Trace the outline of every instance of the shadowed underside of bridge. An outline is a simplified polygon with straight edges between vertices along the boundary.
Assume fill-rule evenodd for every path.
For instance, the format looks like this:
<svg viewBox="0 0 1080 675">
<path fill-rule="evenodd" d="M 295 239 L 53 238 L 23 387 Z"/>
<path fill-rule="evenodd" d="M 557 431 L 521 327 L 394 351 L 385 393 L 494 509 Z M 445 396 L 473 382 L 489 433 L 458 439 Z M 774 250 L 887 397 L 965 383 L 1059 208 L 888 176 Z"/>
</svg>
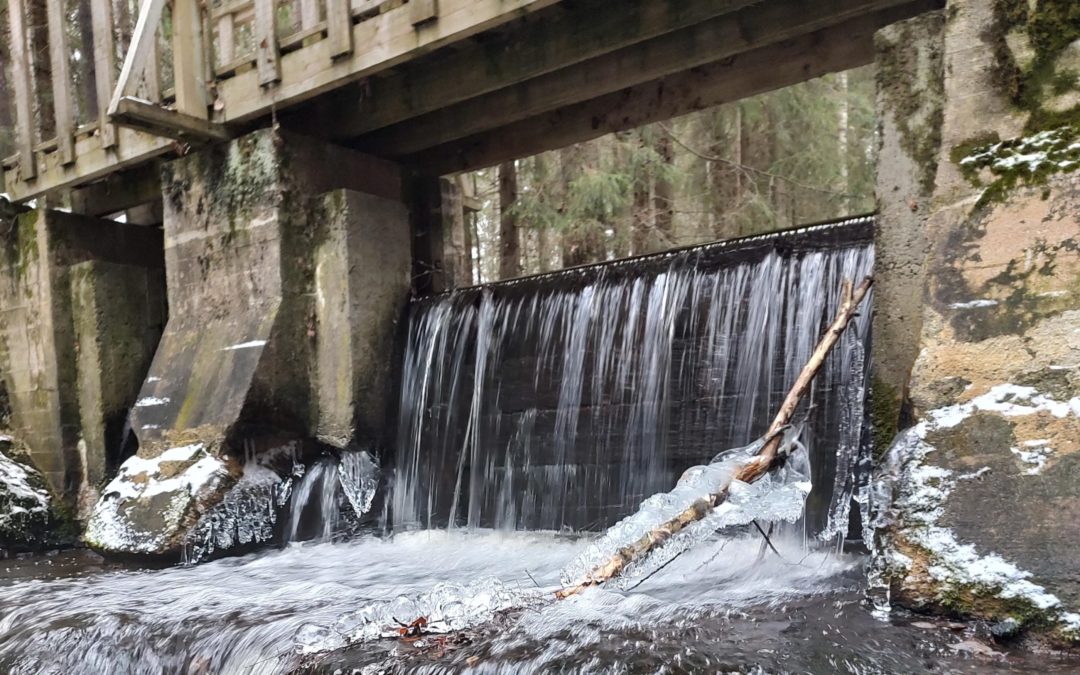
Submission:
<svg viewBox="0 0 1080 675">
<path fill-rule="evenodd" d="M 4 188 L 16 202 L 69 189 L 74 210 L 95 217 L 161 198 L 157 170 L 145 170 L 153 163 L 272 124 L 398 162 L 428 176 L 473 169 L 686 113 L 873 61 L 873 33 L 881 27 L 940 6 L 940 0 L 628 0 L 299 0 L 299 20 L 285 22 L 275 0 L 198 3 L 194 0 L 146 0 L 118 77 L 111 9 L 106 0 L 94 0 L 94 66 L 98 109 L 92 122 L 77 126 L 70 94 L 71 78 L 63 29 L 50 31 L 51 82 L 31 77 L 30 52 L 43 46 L 29 43 L 22 0 L 10 2 L 18 154 L 3 161 Z M 37 128 L 34 112 L 35 87 L 51 87 L 55 121 Z M 64 21 L 60 0 L 48 1 L 50 25 Z M 43 139 L 44 127 L 56 134 Z"/>
</svg>

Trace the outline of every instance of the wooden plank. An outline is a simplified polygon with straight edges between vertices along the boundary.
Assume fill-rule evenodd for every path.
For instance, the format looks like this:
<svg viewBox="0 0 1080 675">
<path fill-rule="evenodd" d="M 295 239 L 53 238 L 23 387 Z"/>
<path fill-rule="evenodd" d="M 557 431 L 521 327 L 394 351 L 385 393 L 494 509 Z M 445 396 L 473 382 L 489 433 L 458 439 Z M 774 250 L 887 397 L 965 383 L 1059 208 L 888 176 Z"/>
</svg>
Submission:
<svg viewBox="0 0 1080 675">
<path fill-rule="evenodd" d="M 254 30 L 256 45 L 256 73 L 259 87 L 268 87 L 277 83 L 281 80 L 281 59 L 276 34 L 273 0 L 255 0 L 255 20 Z M 243 79 L 249 88 L 250 96 L 255 97 L 255 87 L 251 86 L 250 79 L 240 76 L 227 81 Z"/>
<path fill-rule="evenodd" d="M 137 76 L 143 74 L 147 69 L 147 62 L 156 52 L 157 30 L 167 0 L 144 0 L 136 24 L 128 50 L 110 102 L 109 110 L 110 115 L 121 98 L 134 93 L 137 85 Z"/>
<path fill-rule="evenodd" d="M 205 143 L 228 140 L 233 137 L 224 126 L 209 121 L 204 118 L 163 108 L 157 105 L 126 96 L 120 102 L 111 117 L 116 123 L 157 135 L 189 143 Z"/>
<path fill-rule="evenodd" d="M 301 29 L 309 29 L 316 25 L 320 20 L 319 4 L 318 0 L 300 0 L 300 25 Z"/>
<path fill-rule="evenodd" d="M 280 57 L 280 85 L 259 92 L 262 77 L 261 71 L 240 73 L 219 83 L 219 91 L 226 105 L 223 114 L 225 122 L 249 121 L 277 109 L 303 102 L 352 81 L 391 68 L 405 61 L 438 48 L 467 38 L 556 3 L 561 0 L 441 0 L 439 21 L 423 31 L 415 31 L 410 21 L 407 6 L 400 7 L 353 25 L 353 44 L 357 46 L 350 58 L 333 60 L 327 39 Z"/>
<path fill-rule="evenodd" d="M 72 208 L 75 213 L 96 217 L 102 217 L 162 199 L 159 168 L 155 162 L 150 162 L 147 166 L 136 169 L 114 173 L 101 180 L 71 191 Z"/>
<path fill-rule="evenodd" d="M 206 76 L 205 55 L 202 44 L 202 24 L 201 13 L 197 0 L 174 0 L 172 13 L 174 82 L 177 112 L 204 120 L 208 117 L 208 101 Z"/>
<path fill-rule="evenodd" d="M 920 0 L 905 6 L 861 17 L 794 39 L 752 50 L 742 54 L 506 125 L 496 130 L 425 150 L 402 160 L 427 175 L 440 175 L 485 168 L 550 149 L 590 140 L 605 134 L 642 126 L 798 83 L 833 72 L 861 66 L 872 62 L 874 56 L 873 35 L 881 27 L 936 7 L 936 0 Z"/>
<path fill-rule="evenodd" d="M 29 182 L 21 180 L 15 171 L 6 173 L 6 188 L 13 200 L 20 202 L 41 196 L 49 192 L 99 179 L 111 173 L 143 163 L 172 150 L 174 141 L 119 127 L 116 147 L 108 150 L 102 147 L 99 136 L 92 136 L 80 139 L 75 144 L 76 163 L 63 167 L 59 162 L 58 153 L 42 153 L 37 156 L 38 179 Z"/>
<path fill-rule="evenodd" d="M 353 50 L 352 35 L 352 18 L 348 0 L 326 0 L 327 24 L 327 35 L 329 54 L 333 60 L 351 54 Z"/>
<path fill-rule="evenodd" d="M 217 38 L 216 42 L 217 52 L 217 66 L 224 66 L 231 63 L 235 58 L 235 18 L 233 14 L 227 14 L 219 19 L 217 23 Z"/>
<path fill-rule="evenodd" d="M 115 78 L 114 60 L 115 56 L 112 5 L 111 1 L 105 2 L 100 1 L 91 1 L 91 13 L 93 37 L 94 64 L 98 110 L 99 131 L 103 148 L 110 148 L 116 145 L 116 129 L 108 120 L 108 107 L 112 94 Z"/>
<path fill-rule="evenodd" d="M 34 94 L 30 71 L 30 57 L 24 0 L 9 0 L 10 47 L 12 58 L 12 70 L 17 128 L 16 143 L 19 154 L 18 168 L 23 181 L 30 180 L 37 176 L 36 158 L 33 150 L 35 135 L 35 124 L 32 105 Z M 5 189 L 11 194 L 17 176 L 5 176 Z"/>
<path fill-rule="evenodd" d="M 351 92 L 332 98 L 306 114 L 314 132 L 333 135 L 335 139 L 348 139 L 543 75 L 559 69 L 741 9 L 754 0 L 622 0 L 618 13 L 609 11 L 609 0 L 584 0 L 539 21 L 529 23 L 513 33 L 471 43 L 441 56 L 435 64 L 407 64 L 383 77 L 370 79 L 362 99 Z"/>
<path fill-rule="evenodd" d="M 904 4 L 907 0 L 864 0 L 856 4 L 849 0 L 794 0 L 785 3 L 771 2 L 756 5 L 627 47 L 471 100 L 433 112 L 409 122 L 384 129 L 358 146 L 366 151 L 389 156 L 402 156 L 471 136 L 505 124 L 663 77 L 836 24 L 857 16 Z"/>
<path fill-rule="evenodd" d="M 63 0 L 48 0 L 46 5 L 52 82 L 52 90 L 57 141 L 62 163 L 66 165 L 74 162 L 74 140 L 75 110 L 72 96 L 73 82 L 70 75 L 64 7 Z"/>
<path fill-rule="evenodd" d="M 438 16 L 438 7 L 437 0 L 409 0 L 408 5 L 410 9 L 410 21 L 414 27 L 436 20 Z"/>
</svg>

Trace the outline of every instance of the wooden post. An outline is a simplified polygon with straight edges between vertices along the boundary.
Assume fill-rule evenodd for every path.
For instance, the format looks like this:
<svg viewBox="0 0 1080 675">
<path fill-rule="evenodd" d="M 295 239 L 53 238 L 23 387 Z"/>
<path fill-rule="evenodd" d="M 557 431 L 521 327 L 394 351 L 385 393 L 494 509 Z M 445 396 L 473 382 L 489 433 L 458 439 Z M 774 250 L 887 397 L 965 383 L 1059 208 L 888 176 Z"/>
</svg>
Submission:
<svg viewBox="0 0 1080 675">
<path fill-rule="evenodd" d="M 69 165 L 75 162 L 74 131 L 74 123 L 75 113 L 72 96 L 73 83 L 70 76 L 66 33 L 67 23 L 64 14 L 64 0 L 47 0 L 47 17 L 56 133 L 61 165 Z"/>
<path fill-rule="evenodd" d="M 17 145 L 19 153 L 21 178 L 25 181 L 36 177 L 36 163 L 33 149 L 34 143 L 33 90 L 30 74 L 30 65 L 24 0 L 9 0 L 10 47 L 12 56 L 15 103 L 17 126 Z"/>
<path fill-rule="evenodd" d="M 300 0 L 300 26 L 303 31 L 311 28 L 319 22 L 319 5 L 318 0 Z"/>
<path fill-rule="evenodd" d="M 409 4 L 410 12 L 410 21 L 414 27 L 437 19 L 438 15 L 438 11 L 437 0 L 410 0 Z"/>
<path fill-rule="evenodd" d="M 148 98 L 155 103 L 158 99 L 157 64 L 156 52 L 157 42 L 157 31 L 165 4 L 165 0 L 144 0 L 141 6 L 139 15 L 123 65 L 109 104 L 109 115 L 113 114 L 122 99 L 134 89 L 135 84 L 134 77 L 141 72 L 145 78 L 144 83 Z"/>
<path fill-rule="evenodd" d="M 197 0 L 175 0 L 173 6 L 173 52 L 176 99 L 176 111 L 201 119 L 208 119 L 208 108 L 205 67 L 203 63 L 202 38 L 202 23 Z"/>
<path fill-rule="evenodd" d="M 326 8 L 327 18 L 327 37 L 329 44 L 331 58 L 337 58 L 351 54 L 353 50 L 352 17 L 348 0 L 327 0 Z"/>
<path fill-rule="evenodd" d="M 217 27 L 217 42 L 216 40 L 218 65 L 223 66 L 232 62 L 235 58 L 235 14 L 229 13 L 219 19 Z"/>
<path fill-rule="evenodd" d="M 103 149 L 116 146 L 116 129 L 108 120 L 108 108 L 115 82 L 114 59 L 114 44 L 112 6 L 111 0 L 91 0 L 91 17 L 92 17 L 94 64 L 98 110 L 99 135 Z"/>
<path fill-rule="evenodd" d="M 280 56 L 276 34 L 274 11 L 274 0 L 255 0 L 254 4 L 255 12 L 255 19 L 254 23 L 256 47 L 256 59 L 259 83 L 265 88 L 280 82 Z"/>
</svg>

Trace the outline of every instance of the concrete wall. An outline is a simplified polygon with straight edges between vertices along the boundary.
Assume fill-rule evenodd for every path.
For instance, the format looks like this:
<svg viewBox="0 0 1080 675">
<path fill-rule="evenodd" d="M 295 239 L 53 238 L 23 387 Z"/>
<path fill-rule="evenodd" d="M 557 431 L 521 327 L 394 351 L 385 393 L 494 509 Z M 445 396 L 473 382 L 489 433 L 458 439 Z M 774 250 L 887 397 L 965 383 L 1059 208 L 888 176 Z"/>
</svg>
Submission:
<svg viewBox="0 0 1080 675">
<path fill-rule="evenodd" d="M 907 389 L 912 417 L 883 462 L 879 485 L 883 496 L 879 562 L 894 599 L 911 607 L 991 620 L 998 635 L 1011 635 L 1025 628 L 1052 642 L 1075 642 L 1080 636 L 1080 565 L 1073 554 L 1080 546 L 1080 178 L 1080 22 L 1069 0 L 950 0 L 943 19 L 922 19 L 879 33 L 879 65 L 884 76 L 879 103 L 884 143 L 878 196 L 882 203 L 879 298 L 887 298 L 876 325 L 878 383 L 887 382 L 883 397 L 896 402 L 897 382 Z M 901 153 L 903 124 L 940 108 L 940 125 L 907 124 L 909 154 Z M 898 82 L 906 81 L 913 98 L 891 95 Z M 921 68 L 940 54 L 942 69 Z M 879 421 L 896 410 L 879 406 Z M 921 299 L 919 312 L 910 296 Z"/>
<path fill-rule="evenodd" d="M 53 491 L 73 504 L 80 492 L 92 492 L 106 475 L 108 455 L 120 452 L 115 425 L 132 403 L 164 321 L 161 231 L 41 209 L 20 214 L 6 221 L 0 248 L 0 368 L 11 404 L 12 428 Z"/>
<path fill-rule="evenodd" d="M 126 464 L 96 509 L 86 538 L 103 550 L 173 555 L 183 546 L 188 532 L 240 481 L 249 449 L 317 440 L 337 447 L 378 444 L 386 428 L 385 411 L 396 324 L 409 293 L 410 233 L 400 170 L 394 165 L 320 142 L 267 129 L 168 163 L 163 170 L 165 252 L 170 318 L 130 419 L 140 442 L 138 458 Z M 291 468 L 291 461 L 271 469 Z"/>
</svg>

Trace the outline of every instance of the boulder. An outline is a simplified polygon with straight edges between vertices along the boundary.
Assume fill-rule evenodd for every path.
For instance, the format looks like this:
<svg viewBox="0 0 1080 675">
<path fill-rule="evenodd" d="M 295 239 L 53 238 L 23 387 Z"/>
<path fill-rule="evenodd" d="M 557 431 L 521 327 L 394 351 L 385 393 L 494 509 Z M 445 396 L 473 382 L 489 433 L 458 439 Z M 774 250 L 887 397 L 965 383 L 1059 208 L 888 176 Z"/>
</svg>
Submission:
<svg viewBox="0 0 1080 675">
<path fill-rule="evenodd" d="M 17 552 L 37 550 L 49 546 L 52 540 L 52 530 L 55 520 L 51 512 L 51 500 L 43 478 L 38 472 L 0 452 L 0 550 Z M 10 452 L 14 440 L 11 436 L 0 434 L 0 451 Z"/>
</svg>

